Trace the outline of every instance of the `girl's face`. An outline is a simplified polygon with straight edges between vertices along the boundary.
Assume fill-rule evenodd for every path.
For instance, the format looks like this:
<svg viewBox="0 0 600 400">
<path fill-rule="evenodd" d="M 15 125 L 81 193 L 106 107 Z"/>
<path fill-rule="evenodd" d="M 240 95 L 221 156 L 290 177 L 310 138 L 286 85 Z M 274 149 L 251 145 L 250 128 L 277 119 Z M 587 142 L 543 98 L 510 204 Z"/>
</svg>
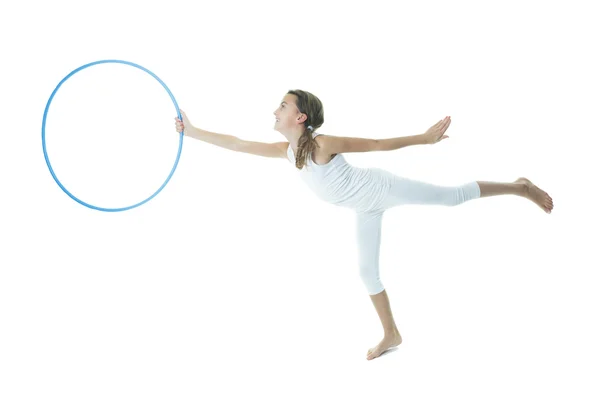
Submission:
<svg viewBox="0 0 600 400">
<path fill-rule="evenodd" d="M 295 96 L 287 94 L 284 98 L 277 109 L 274 112 L 276 120 L 275 125 L 275 129 L 278 130 L 284 129 L 285 130 L 290 130 L 298 125 L 298 119 L 300 114 L 298 109 L 295 103 Z"/>
</svg>

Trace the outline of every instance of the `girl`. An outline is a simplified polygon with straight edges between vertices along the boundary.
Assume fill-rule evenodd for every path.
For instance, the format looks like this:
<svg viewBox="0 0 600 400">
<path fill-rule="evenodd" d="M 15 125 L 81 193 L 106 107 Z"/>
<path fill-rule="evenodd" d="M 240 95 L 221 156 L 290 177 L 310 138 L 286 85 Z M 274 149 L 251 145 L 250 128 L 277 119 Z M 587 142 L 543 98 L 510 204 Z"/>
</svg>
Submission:
<svg viewBox="0 0 600 400">
<path fill-rule="evenodd" d="M 404 204 L 417 204 L 455 206 L 476 198 L 507 194 L 521 196 L 534 202 L 548 214 L 553 208 L 552 198 L 526 178 L 520 178 L 511 183 L 476 181 L 453 187 L 435 185 L 401 177 L 378 168 L 357 168 L 347 163 L 342 154 L 352 152 L 387 151 L 418 144 L 434 144 L 448 137 L 444 135 L 451 121 L 450 116 L 439 121 L 424 133 L 419 135 L 386 139 L 374 139 L 328 136 L 315 132 L 324 122 L 324 111 L 321 101 L 311 93 L 300 90 L 289 90 L 275 112 L 275 129 L 285 137 L 286 141 L 275 143 L 266 143 L 246 141 L 236 137 L 205 131 L 193 126 L 182 110 L 182 120 L 175 118 L 177 132 L 184 131 L 184 135 L 235 151 L 248 153 L 266 157 L 282 157 L 294 164 L 305 183 L 323 200 L 339 206 L 348 207 L 356 211 L 356 234 L 359 258 L 359 273 L 383 326 L 384 338 L 378 345 L 368 351 L 367 360 L 378 357 L 388 349 L 400 345 L 402 339 L 393 318 L 388 297 L 379 276 L 379 253 L 381 236 L 382 216 L 386 209 Z"/>
</svg>

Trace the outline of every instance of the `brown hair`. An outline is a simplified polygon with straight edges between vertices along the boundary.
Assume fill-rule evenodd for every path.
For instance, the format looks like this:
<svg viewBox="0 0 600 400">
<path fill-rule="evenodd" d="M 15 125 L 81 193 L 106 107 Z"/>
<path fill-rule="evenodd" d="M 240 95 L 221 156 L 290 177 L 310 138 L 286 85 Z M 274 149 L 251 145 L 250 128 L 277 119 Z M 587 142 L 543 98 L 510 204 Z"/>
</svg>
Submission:
<svg viewBox="0 0 600 400">
<path fill-rule="evenodd" d="M 324 122 L 324 112 L 322 103 L 319 98 L 309 92 L 297 89 L 298 90 L 289 90 L 287 94 L 291 94 L 296 96 L 296 105 L 300 113 L 306 114 L 308 118 L 304 122 L 304 131 L 298 141 L 298 148 L 296 154 L 296 168 L 301 169 L 306 165 L 311 154 L 319 145 L 313 137 L 313 132 L 321 126 Z M 312 129 L 308 129 L 308 126 L 312 126 Z"/>
</svg>

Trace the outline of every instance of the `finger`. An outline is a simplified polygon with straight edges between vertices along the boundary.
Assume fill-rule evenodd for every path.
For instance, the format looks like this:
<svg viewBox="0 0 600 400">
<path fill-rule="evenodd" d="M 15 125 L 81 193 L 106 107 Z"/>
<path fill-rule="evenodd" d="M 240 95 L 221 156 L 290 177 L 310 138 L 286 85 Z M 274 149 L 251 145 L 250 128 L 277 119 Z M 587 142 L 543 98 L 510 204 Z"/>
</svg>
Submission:
<svg viewBox="0 0 600 400">
<path fill-rule="evenodd" d="M 451 120 L 448 116 L 447 119 L 445 121 L 444 125 L 444 129 L 445 131 L 448 127 L 451 121 Z"/>
</svg>

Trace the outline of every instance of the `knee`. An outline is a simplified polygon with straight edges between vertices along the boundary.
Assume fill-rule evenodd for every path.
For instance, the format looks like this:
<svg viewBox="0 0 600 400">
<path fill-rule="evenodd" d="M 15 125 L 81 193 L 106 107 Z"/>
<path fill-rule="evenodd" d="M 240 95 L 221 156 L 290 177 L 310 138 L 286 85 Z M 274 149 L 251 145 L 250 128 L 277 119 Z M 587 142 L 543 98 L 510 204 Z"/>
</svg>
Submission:
<svg viewBox="0 0 600 400">
<path fill-rule="evenodd" d="M 465 184 L 456 188 L 454 194 L 453 202 L 452 206 L 458 205 L 466 202 L 480 197 L 480 190 L 478 184 L 475 182 L 472 182 Z"/>
<path fill-rule="evenodd" d="M 363 283 L 366 288 L 369 295 L 374 295 L 379 293 L 383 291 L 384 287 L 382 283 L 378 273 L 372 268 L 366 267 L 361 266 L 359 272 L 360 277 Z"/>
<path fill-rule="evenodd" d="M 452 207 L 458 206 L 466 201 L 466 199 L 464 195 L 463 189 L 459 187 L 458 187 L 453 190 L 448 192 L 441 203 L 445 206 Z"/>
</svg>

